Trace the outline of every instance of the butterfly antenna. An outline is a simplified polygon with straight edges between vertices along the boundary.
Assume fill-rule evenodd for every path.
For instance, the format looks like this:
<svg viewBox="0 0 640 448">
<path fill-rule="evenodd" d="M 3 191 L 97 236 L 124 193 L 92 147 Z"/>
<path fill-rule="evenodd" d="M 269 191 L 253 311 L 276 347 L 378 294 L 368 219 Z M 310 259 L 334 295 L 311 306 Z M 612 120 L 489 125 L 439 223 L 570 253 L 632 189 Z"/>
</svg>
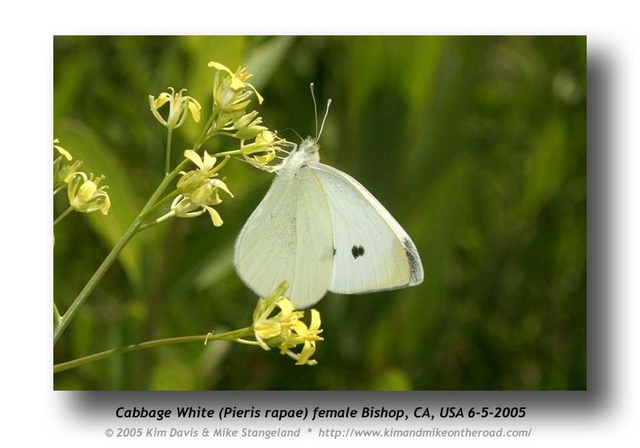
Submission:
<svg viewBox="0 0 640 448">
<path fill-rule="evenodd" d="M 299 139 L 301 141 L 303 140 L 302 136 L 296 131 L 292 129 L 292 131 Z"/>
<path fill-rule="evenodd" d="M 324 117 L 323 118 L 319 133 L 317 137 L 317 139 L 319 139 L 324 127 L 328 114 L 330 105 L 331 105 L 332 100 L 330 99 L 328 99 Z"/>
<path fill-rule="evenodd" d="M 282 130 L 282 133 L 288 132 L 292 132 L 301 140 L 303 140 L 302 136 L 294 129 L 292 128 L 286 128 Z"/>
<path fill-rule="evenodd" d="M 317 108 L 317 104 L 314 91 L 314 83 L 310 83 L 311 96 L 312 96 L 314 107 L 315 128 L 316 134 L 316 141 L 319 137 L 318 132 L 318 119 Z"/>
<path fill-rule="evenodd" d="M 314 92 L 314 84 L 310 82 L 311 93 L 314 105 L 315 128 L 316 130 L 316 142 L 320 138 L 328 115 L 329 107 L 332 101 L 331 99 L 328 100 L 324 116 L 322 120 L 322 123 L 318 131 L 318 123 L 317 104 Z"/>
</svg>

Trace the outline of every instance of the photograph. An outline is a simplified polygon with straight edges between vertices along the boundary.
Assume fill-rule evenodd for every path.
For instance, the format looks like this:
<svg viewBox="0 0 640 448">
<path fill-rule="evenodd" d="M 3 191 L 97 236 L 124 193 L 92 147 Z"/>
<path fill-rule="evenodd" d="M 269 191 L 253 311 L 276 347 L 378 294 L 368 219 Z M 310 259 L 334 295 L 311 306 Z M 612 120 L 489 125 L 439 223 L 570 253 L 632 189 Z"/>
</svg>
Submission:
<svg viewBox="0 0 640 448">
<path fill-rule="evenodd" d="M 587 35 L 97 35 L 59 34 L 52 36 L 53 224 L 52 235 L 53 391 L 587 391 Z"/>
</svg>

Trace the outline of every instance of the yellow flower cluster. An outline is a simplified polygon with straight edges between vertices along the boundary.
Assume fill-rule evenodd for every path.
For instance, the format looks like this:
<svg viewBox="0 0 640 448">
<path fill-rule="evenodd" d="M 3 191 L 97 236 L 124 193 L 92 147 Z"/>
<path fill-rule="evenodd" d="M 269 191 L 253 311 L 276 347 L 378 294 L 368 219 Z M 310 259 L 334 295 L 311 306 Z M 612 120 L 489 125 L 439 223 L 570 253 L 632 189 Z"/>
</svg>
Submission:
<svg viewBox="0 0 640 448">
<path fill-rule="evenodd" d="M 212 135 L 217 132 L 239 139 L 241 143 L 240 153 L 246 161 L 259 168 L 269 170 L 269 163 L 275 159 L 277 148 L 285 143 L 285 140 L 277 138 L 268 128 L 262 125 L 262 120 L 257 111 L 246 112 L 251 98 L 254 93 L 260 105 L 264 100 L 253 85 L 246 81 L 253 75 L 247 73 L 246 68 L 240 67 L 234 72 L 218 62 L 209 62 L 209 66 L 215 69 L 213 88 L 213 100 L 217 118 L 211 128 L 208 134 Z M 245 141 L 255 139 L 253 143 L 245 144 Z"/>
<path fill-rule="evenodd" d="M 217 135 L 222 135 L 232 137 L 240 141 L 240 150 L 230 152 L 240 156 L 246 161 L 256 167 L 266 170 L 273 170 L 269 163 L 275 159 L 277 149 L 287 142 L 278 138 L 262 124 L 262 119 L 257 111 L 246 112 L 254 94 L 261 105 L 264 100 L 255 87 L 247 81 L 253 76 L 247 72 L 246 68 L 240 67 L 234 72 L 222 64 L 212 61 L 207 65 L 215 70 L 212 89 L 213 95 L 213 106 L 211 115 L 204 127 L 200 138 L 194 145 L 194 149 L 200 148 L 204 142 Z M 184 152 L 185 157 L 195 164 L 198 168 L 188 172 L 181 172 L 181 177 L 177 184 L 177 195 L 172 203 L 170 212 L 157 219 L 156 224 L 172 216 L 183 218 L 196 217 L 208 212 L 214 226 L 220 226 L 224 223 L 220 215 L 213 207 L 222 202 L 220 190 L 233 197 L 226 183 L 217 177 L 217 173 L 225 164 L 229 157 L 216 165 L 217 159 L 205 151 L 201 157 L 196 151 L 189 149 Z M 169 86 L 169 91 L 161 93 L 157 98 L 150 95 L 149 100 L 151 111 L 157 120 L 170 130 L 176 129 L 183 124 L 190 113 L 195 122 L 199 122 L 201 117 L 201 105 L 197 100 L 185 94 L 186 88 L 176 92 Z M 167 103 L 169 108 L 165 118 L 158 110 Z"/>
<path fill-rule="evenodd" d="M 220 204 L 222 200 L 219 193 L 220 190 L 233 197 L 225 182 L 217 178 L 217 172 L 226 164 L 228 157 L 222 162 L 216 165 L 217 158 L 210 156 L 205 150 L 204 157 L 200 157 L 194 150 L 186 150 L 184 154 L 186 158 L 192 161 L 198 168 L 187 172 L 181 172 L 182 176 L 177 184 L 179 194 L 173 201 L 170 214 L 182 218 L 196 217 L 208 212 L 212 220 L 213 225 L 217 227 L 221 226 L 223 222 L 219 214 L 212 206 Z"/>
<path fill-rule="evenodd" d="M 255 341 L 240 340 L 238 341 L 259 346 L 264 349 L 279 348 L 281 353 L 289 356 L 296 361 L 296 365 L 316 365 L 317 361 L 310 359 L 316 349 L 316 342 L 324 339 L 318 335 L 322 334 L 320 314 L 316 309 L 309 310 L 311 315 L 309 326 L 302 321 L 305 311 L 295 310 L 291 301 L 283 295 L 289 286 L 285 280 L 268 297 L 259 299 L 258 303 L 254 311 L 252 328 Z M 296 354 L 292 349 L 302 344 L 300 352 Z"/>
<path fill-rule="evenodd" d="M 104 176 L 94 177 L 94 174 L 87 174 L 78 170 L 83 162 L 79 160 L 72 162 L 73 158 L 70 152 L 59 145 L 58 139 L 54 139 L 54 148 L 59 155 L 54 159 L 54 173 L 53 177 L 54 183 L 53 187 L 54 191 L 54 195 L 67 187 L 68 198 L 71 208 L 79 212 L 89 213 L 100 210 L 103 215 L 107 215 L 111 205 L 110 197 L 106 191 L 107 186 L 98 187 L 100 183 L 104 178 Z"/>
</svg>

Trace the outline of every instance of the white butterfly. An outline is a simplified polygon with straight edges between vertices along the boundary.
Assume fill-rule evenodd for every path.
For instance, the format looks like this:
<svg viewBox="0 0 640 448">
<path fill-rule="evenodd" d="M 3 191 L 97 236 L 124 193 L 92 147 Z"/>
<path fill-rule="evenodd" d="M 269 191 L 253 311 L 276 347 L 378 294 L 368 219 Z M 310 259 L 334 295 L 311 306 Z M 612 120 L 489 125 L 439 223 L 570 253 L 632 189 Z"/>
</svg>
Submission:
<svg viewBox="0 0 640 448">
<path fill-rule="evenodd" d="M 320 163 L 318 139 L 322 131 L 322 127 L 316 138 L 309 137 L 293 149 L 280 165 L 274 167 L 276 176 L 268 192 L 247 221 L 236 241 L 234 263 L 239 276 L 258 296 L 265 297 L 284 280 L 288 280 L 289 288 L 286 294 L 296 308 L 306 308 L 318 302 L 328 292 L 355 294 L 401 288 L 420 284 L 424 277 L 422 264 L 415 245 L 401 226 L 370 192 L 352 177 L 330 166 Z"/>
</svg>

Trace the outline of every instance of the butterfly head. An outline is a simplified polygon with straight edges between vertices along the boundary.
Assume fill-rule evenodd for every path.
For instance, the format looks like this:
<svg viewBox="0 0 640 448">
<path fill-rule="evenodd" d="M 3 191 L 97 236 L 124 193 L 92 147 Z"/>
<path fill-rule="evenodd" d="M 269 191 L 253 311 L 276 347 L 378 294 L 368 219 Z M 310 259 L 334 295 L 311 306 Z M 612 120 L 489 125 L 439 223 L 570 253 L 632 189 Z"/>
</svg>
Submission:
<svg viewBox="0 0 640 448">
<path fill-rule="evenodd" d="M 307 137 L 293 150 L 280 166 L 279 173 L 285 175 L 288 173 L 295 174 L 300 169 L 306 166 L 307 162 L 319 162 L 320 159 L 319 154 L 319 146 L 316 139 L 312 137 Z"/>
<path fill-rule="evenodd" d="M 298 151 L 305 154 L 308 160 L 319 161 L 319 157 L 318 153 L 320 147 L 318 142 L 323 131 L 326 120 L 328 115 L 329 107 L 331 103 L 331 98 L 327 102 L 327 106 L 320 127 L 318 127 L 318 113 L 317 104 L 314 92 L 314 85 L 312 82 L 310 86 L 314 107 L 314 111 L 316 134 L 315 138 L 310 136 L 303 140 L 299 146 Z"/>
<path fill-rule="evenodd" d="M 311 158 L 314 154 L 318 154 L 320 147 L 319 143 L 317 138 L 311 137 L 309 136 L 301 142 L 297 150 L 305 154 Z"/>
</svg>

